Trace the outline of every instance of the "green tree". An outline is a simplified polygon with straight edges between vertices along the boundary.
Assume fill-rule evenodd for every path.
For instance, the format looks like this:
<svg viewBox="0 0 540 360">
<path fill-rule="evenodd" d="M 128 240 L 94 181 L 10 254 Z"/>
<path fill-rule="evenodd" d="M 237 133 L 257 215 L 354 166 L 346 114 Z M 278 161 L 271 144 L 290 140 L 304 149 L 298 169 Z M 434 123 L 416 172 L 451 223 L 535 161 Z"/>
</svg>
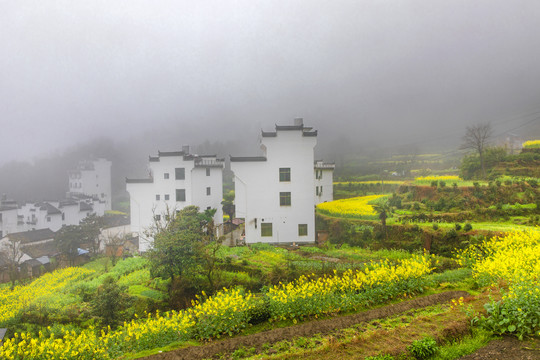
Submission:
<svg viewBox="0 0 540 360">
<path fill-rule="evenodd" d="M 387 234 L 387 231 L 386 220 L 391 214 L 391 207 L 387 199 L 382 199 L 376 204 L 372 206 L 379 215 L 379 219 L 381 220 L 382 229 L 385 236 L 386 238 Z"/>
<path fill-rule="evenodd" d="M 151 273 L 153 277 L 171 278 L 171 286 L 178 279 L 183 279 L 191 283 L 199 276 L 204 276 L 213 290 L 215 285 L 214 278 L 218 262 L 217 252 L 221 245 L 221 241 L 216 241 L 213 217 L 216 211 L 212 209 L 199 212 L 199 208 L 195 206 L 188 206 L 178 212 L 165 228 L 155 234 L 153 246 L 147 255 L 149 260 Z"/>
<path fill-rule="evenodd" d="M 19 268 L 19 264 L 24 254 L 21 249 L 21 240 L 15 237 L 10 236 L 7 242 L 0 248 L 0 252 L 4 254 L 5 259 L 7 260 L 8 272 L 11 283 L 11 290 L 13 290 L 15 286 L 15 282 L 19 279 L 20 273 Z"/>
<path fill-rule="evenodd" d="M 223 212 L 229 216 L 229 222 L 231 222 L 234 216 L 235 210 L 234 200 L 235 198 L 235 194 L 234 190 L 231 190 L 225 194 L 221 203 L 222 205 Z"/>
<path fill-rule="evenodd" d="M 68 259 L 71 266 L 73 266 L 76 259 L 78 255 L 78 249 L 82 243 L 81 239 L 83 238 L 81 226 L 73 225 L 67 225 L 69 226 L 64 226 L 56 233 L 55 238 L 56 244 L 60 252 Z"/>
<path fill-rule="evenodd" d="M 104 219 L 94 214 L 92 214 L 83 219 L 80 225 L 80 229 L 81 233 L 80 235 L 81 243 L 85 244 L 91 248 L 93 253 L 96 254 L 100 251 L 101 241 L 100 233 L 104 223 Z"/>
<path fill-rule="evenodd" d="M 91 302 L 92 312 L 95 316 L 99 318 L 102 325 L 106 327 L 109 326 L 113 328 L 117 326 L 121 319 L 121 311 L 124 309 L 127 302 L 127 297 L 120 286 L 117 283 L 113 276 L 107 276 L 104 280 L 102 285 L 98 287 L 96 294 Z"/>
</svg>

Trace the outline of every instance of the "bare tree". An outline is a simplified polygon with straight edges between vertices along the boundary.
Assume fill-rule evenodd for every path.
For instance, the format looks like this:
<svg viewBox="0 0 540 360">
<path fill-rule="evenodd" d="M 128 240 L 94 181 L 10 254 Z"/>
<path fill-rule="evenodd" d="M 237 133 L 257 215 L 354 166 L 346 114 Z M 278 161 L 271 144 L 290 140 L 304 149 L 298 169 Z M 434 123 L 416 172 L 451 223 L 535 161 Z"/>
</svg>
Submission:
<svg viewBox="0 0 540 360">
<path fill-rule="evenodd" d="M 105 247 L 106 249 L 106 254 L 110 257 L 113 267 L 116 263 L 119 249 L 123 248 L 127 241 L 129 236 L 124 233 L 119 233 L 115 234 L 110 234 L 104 238 Z"/>
<path fill-rule="evenodd" d="M 492 135 L 493 131 L 490 123 L 483 123 L 475 125 L 466 128 L 466 133 L 463 137 L 462 149 L 470 149 L 474 150 L 478 153 L 482 170 L 482 174 L 484 178 L 486 177 L 484 155 L 485 150 Z"/>
<path fill-rule="evenodd" d="M 21 249 L 21 240 L 15 238 L 9 237 L 8 241 L 4 243 L 0 251 L 5 254 L 8 261 L 8 270 L 11 283 L 11 289 L 13 290 L 16 281 L 19 277 L 19 265 L 20 261 L 24 255 Z"/>
</svg>

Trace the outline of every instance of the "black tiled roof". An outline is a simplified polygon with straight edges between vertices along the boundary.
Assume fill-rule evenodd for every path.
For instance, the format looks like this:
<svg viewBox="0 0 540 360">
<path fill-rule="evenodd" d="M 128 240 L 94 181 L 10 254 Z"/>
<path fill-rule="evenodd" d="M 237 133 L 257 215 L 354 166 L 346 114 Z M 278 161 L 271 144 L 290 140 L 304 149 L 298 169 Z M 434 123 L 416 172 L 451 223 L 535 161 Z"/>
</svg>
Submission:
<svg viewBox="0 0 540 360">
<path fill-rule="evenodd" d="M 10 239 L 14 239 L 21 242 L 21 244 L 29 244 L 34 242 L 46 240 L 53 239 L 55 234 L 52 230 L 46 229 L 33 230 L 24 232 L 12 233 L 7 235 Z"/>
<path fill-rule="evenodd" d="M 153 183 L 153 178 L 143 179 L 132 179 L 126 178 L 126 183 Z"/>
<path fill-rule="evenodd" d="M 158 150 L 158 157 L 175 156 L 182 156 L 187 155 L 185 152 L 181 151 L 166 152 L 162 152 Z"/>
<path fill-rule="evenodd" d="M 258 162 L 267 161 L 267 158 L 262 156 L 246 157 L 236 157 L 230 156 L 230 161 L 233 162 Z"/>
<path fill-rule="evenodd" d="M 89 204 L 85 202 L 80 202 L 80 211 L 92 211 L 93 209 L 92 205 Z"/>
<path fill-rule="evenodd" d="M 43 202 L 45 203 L 39 203 L 38 205 L 40 209 L 41 210 L 45 210 L 47 211 L 47 215 L 60 214 L 62 213 L 59 209 L 47 202 Z"/>
<path fill-rule="evenodd" d="M 21 250 L 26 254 L 31 257 L 35 259 L 40 257 L 45 256 L 53 257 L 60 253 L 54 241 L 50 241 L 39 244 L 31 245 L 24 246 Z"/>
<path fill-rule="evenodd" d="M 291 130 L 303 130 L 305 126 L 301 125 L 277 125 L 277 124 L 275 125 L 276 131 Z"/>
</svg>

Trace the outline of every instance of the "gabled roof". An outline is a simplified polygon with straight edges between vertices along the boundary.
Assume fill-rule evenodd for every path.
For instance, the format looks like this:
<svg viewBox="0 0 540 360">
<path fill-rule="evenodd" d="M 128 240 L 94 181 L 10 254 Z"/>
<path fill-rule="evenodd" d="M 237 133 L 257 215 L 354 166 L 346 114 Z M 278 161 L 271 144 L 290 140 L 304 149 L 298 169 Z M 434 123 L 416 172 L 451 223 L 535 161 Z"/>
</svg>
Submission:
<svg viewBox="0 0 540 360">
<path fill-rule="evenodd" d="M 27 231 L 25 232 L 11 233 L 5 236 L 13 240 L 22 242 L 20 244 L 28 244 L 40 241 L 53 239 L 55 234 L 53 231 L 47 228 L 48 229 L 43 229 Z"/>
<path fill-rule="evenodd" d="M 62 213 L 59 209 L 47 202 L 43 202 L 36 205 L 39 206 L 40 210 L 45 210 L 47 211 L 47 215 L 61 214 Z"/>
<path fill-rule="evenodd" d="M 45 257 L 54 257 L 60 253 L 54 241 L 51 241 L 38 244 L 24 246 L 21 250 L 26 254 L 31 257 L 35 259 L 39 259 Z"/>
</svg>

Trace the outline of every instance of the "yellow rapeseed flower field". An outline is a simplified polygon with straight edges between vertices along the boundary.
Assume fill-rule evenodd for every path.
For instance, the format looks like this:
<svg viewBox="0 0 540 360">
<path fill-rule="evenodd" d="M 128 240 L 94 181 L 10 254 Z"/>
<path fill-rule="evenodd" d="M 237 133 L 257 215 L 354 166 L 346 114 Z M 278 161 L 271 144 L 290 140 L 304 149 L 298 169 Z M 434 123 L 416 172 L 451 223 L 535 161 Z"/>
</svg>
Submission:
<svg viewBox="0 0 540 360">
<path fill-rule="evenodd" d="M 94 271 L 81 268 L 70 267 L 45 274 L 28 285 L 22 286 L 16 286 L 13 291 L 8 288 L 0 289 L 0 324 L 7 324 L 11 320 L 19 316 L 22 310 L 32 304 L 37 304 L 41 302 L 48 302 L 47 305 L 51 307 L 56 305 L 61 306 L 65 304 L 53 304 L 49 303 L 50 298 L 62 291 L 74 281 L 89 275 Z M 54 297 L 54 301 L 59 301 L 59 297 Z"/>
<path fill-rule="evenodd" d="M 529 140 L 531 141 L 527 141 L 522 144 L 523 148 L 540 148 L 540 140 Z"/>
<path fill-rule="evenodd" d="M 329 202 L 320 203 L 317 208 L 321 213 L 333 216 L 357 218 L 376 218 L 377 214 L 370 202 L 372 202 L 386 195 L 372 195 L 368 196 L 365 196 L 346 199 L 342 199 Z"/>
</svg>

